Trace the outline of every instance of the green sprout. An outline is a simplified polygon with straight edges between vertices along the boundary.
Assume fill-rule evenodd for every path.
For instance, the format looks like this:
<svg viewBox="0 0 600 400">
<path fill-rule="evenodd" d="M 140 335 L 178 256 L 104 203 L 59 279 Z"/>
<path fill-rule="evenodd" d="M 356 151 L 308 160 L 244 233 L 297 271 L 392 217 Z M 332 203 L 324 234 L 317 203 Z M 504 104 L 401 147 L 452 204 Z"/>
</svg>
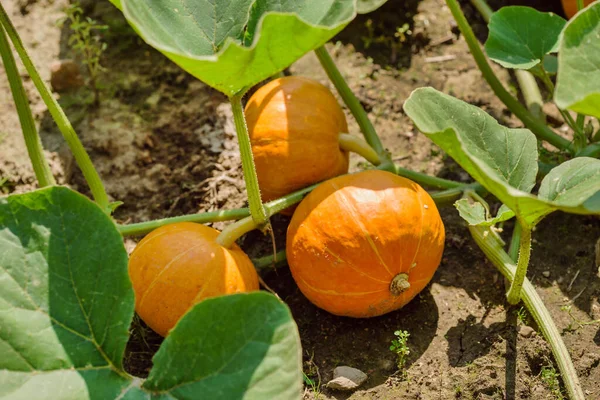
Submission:
<svg viewBox="0 0 600 400">
<path fill-rule="evenodd" d="M 58 22 L 59 26 L 68 23 L 72 32 L 68 39 L 68 43 L 82 58 L 82 62 L 86 66 L 89 77 L 89 84 L 94 92 L 94 104 L 99 105 L 100 94 L 98 84 L 98 77 L 101 72 L 105 70 L 100 63 L 101 56 L 107 47 L 106 43 L 102 41 L 97 32 L 108 29 L 107 25 L 100 25 L 94 20 L 88 17 L 83 18 L 83 10 L 78 2 L 72 4 L 65 9 L 66 16 Z"/>
<path fill-rule="evenodd" d="M 560 388 L 559 379 L 558 380 L 559 375 L 556 371 L 554 367 L 550 365 L 546 365 L 548 366 L 543 366 L 540 375 L 541 375 L 541 379 L 551 392 L 555 398 L 559 400 L 563 400 L 564 397 Z"/>
<path fill-rule="evenodd" d="M 397 337 L 391 341 L 390 351 L 396 354 L 397 358 L 397 366 L 399 370 L 403 371 L 407 360 L 407 358 L 410 353 L 410 349 L 408 346 L 408 339 L 410 335 L 407 331 L 402 331 L 398 330 L 393 333 Z"/>
</svg>

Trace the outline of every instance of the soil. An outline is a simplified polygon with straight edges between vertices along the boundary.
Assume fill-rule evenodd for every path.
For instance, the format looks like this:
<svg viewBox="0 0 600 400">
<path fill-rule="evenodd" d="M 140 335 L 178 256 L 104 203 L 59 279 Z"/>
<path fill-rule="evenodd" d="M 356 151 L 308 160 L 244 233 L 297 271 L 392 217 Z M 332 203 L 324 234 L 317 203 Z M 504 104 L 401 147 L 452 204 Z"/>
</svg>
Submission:
<svg viewBox="0 0 600 400">
<path fill-rule="evenodd" d="M 313 384 L 306 386 L 306 399 L 544 399 L 561 398 L 552 385 L 554 363 L 549 349 L 529 314 L 505 302 L 503 278 L 483 256 L 453 207 L 440 209 L 448 233 L 443 260 L 430 285 L 402 310 L 374 319 L 338 318 L 314 307 L 301 295 L 286 266 L 263 274 L 264 281 L 289 305 L 299 327 L 304 355 L 304 372 Z M 86 86 L 58 95 L 104 181 L 112 199 L 125 202 L 114 212 L 118 221 L 126 223 L 204 211 L 245 206 L 246 199 L 231 112 L 224 96 L 188 75 L 138 38 L 109 2 L 83 1 L 86 14 L 109 26 L 102 36 L 109 46 L 102 58 L 101 105 L 94 108 L 92 91 Z M 378 11 L 357 18 L 328 45 L 335 61 L 372 119 L 384 143 L 398 163 L 410 169 L 468 182 L 470 177 L 414 128 L 402 110 L 403 102 L 413 89 L 429 85 L 480 107 L 507 126 L 521 126 L 484 82 L 443 0 L 391 0 Z M 600 324 L 591 322 L 600 319 L 600 278 L 594 249 L 600 234 L 598 219 L 556 213 L 542 222 L 536 231 L 529 274 L 562 333 L 588 399 L 600 399 Z M 50 65 L 59 58 L 81 60 L 67 45 L 70 30 L 55 23 L 63 14 L 67 0 L 10 0 L 3 2 L 45 80 L 50 81 Z M 36 187 L 5 76 L 0 72 L 0 191 L 5 194 L 25 192 Z M 59 182 L 87 194 L 88 188 L 30 79 L 25 84 L 45 148 Z M 126 366 L 133 375 L 146 376 L 161 339 L 136 318 L 126 353 Z M 368 381 L 354 393 L 331 392 L 325 385 L 337 365 L 355 366 L 368 374 Z M 288 72 L 311 77 L 331 86 L 313 54 L 309 54 L 292 66 Z M 410 354 L 401 372 L 389 347 L 396 330 L 408 330 Z M 270 239 L 254 231 L 240 241 L 246 251 L 254 257 L 270 253 Z M 497 1 L 490 5 L 523 4 L 561 13 L 559 1 Z M 481 41 L 486 37 L 486 26 L 473 8 L 464 1 L 464 9 Z M 272 219 L 278 248 L 283 248 L 288 218 L 279 215 Z M 516 82 L 507 71 L 493 65 L 505 86 L 515 93 Z M 350 133 L 360 134 L 349 113 Z M 360 158 L 352 157 L 352 170 L 360 169 Z M 506 223 L 503 234 L 508 240 L 513 225 Z M 126 239 L 129 250 L 135 246 L 135 239 Z"/>
</svg>

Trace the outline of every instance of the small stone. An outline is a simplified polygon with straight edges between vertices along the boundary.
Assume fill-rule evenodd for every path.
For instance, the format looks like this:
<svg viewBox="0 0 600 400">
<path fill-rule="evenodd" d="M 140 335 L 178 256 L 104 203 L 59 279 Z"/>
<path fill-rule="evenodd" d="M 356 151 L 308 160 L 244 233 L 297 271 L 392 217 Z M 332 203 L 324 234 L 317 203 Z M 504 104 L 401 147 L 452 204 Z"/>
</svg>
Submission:
<svg viewBox="0 0 600 400">
<path fill-rule="evenodd" d="M 50 80 L 53 90 L 57 92 L 61 92 L 80 87 L 85 83 L 80 70 L 79 65 L 72 60 L 68 59 L 54 61 L 50 67 L 51 73 L 51 78 Z"/>
<path fill-rule="evenodd" d="M 549 278 L 550 276 L 550 271 L 543 271 L 542 274 L 545 278 Z"/>
<path fill-rule="evenodd" d="M 334 369 L 333 374 L 333 379 L 327 383 L 327 387 L 331 389 L 349 391 L 357 389 L 361 385 L 367 380 L 367 375 L 363 372 L 355 368 L 350 367 L 346 366 L 339 366 Z"/>
<path fill-rule="evenodd" d="M 519 333 L 522 337 L 527 338 L 534 336 L 536 334 L 535 330 L 531 327 L 530 326 L 522 325 L 519 329 Z"/>
</svg>

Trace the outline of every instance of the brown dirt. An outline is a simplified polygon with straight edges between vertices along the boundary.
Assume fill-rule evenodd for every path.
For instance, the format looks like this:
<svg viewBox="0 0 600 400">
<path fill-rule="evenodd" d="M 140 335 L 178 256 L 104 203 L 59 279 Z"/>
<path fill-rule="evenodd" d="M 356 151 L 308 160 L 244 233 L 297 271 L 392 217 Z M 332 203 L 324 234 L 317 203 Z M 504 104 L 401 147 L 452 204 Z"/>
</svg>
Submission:
<svg viewBox="0 0 600 400">
<path fill-rule="evenodd" d="M 539 333 L 527 338 L 517 332 L 524 323 L 537 328 L 529 315 L 517 319 L 519 308 L 509 307 L 504 299 L 504 280 L 478 249 L 456 211 L 450 206 L 441 210 L 447 230 L 446 251 L 432 283 L 412 302 L 399 311 L 381 317 L 361 320 L 335 317 L 311 305 L 298 290 L 286 267 L 263 274 L 265 280 L 291 308 L 301 333 L 306 375 L 316 383 L 305 392 L 306 399 L 557 399 L 541 375 L 542 367 L 554 365 L 550 351 Z M 105 38 L 109 46 L 102 63 L 108 69 L 102 76 L 102 103 L 96 110 L 90 106 L 90 90 L 85 87 L 59 96 L 105 182 L 111 198 L 125 202 L 114 214 L 119 221 L 132 222 L 209 210 L 242 207 L 246 200 L 230 109 L 224 96 L 195 80 L 137 38 L 108 1 L 84 3 L 88 14 L 110 26 Z M 412 169 L 464 181 L 470 177 L 417 131 L 402 111 L 403 102 L 416 87 L 431 86 L 479 106 L 508 127 L 520 124 L 498 101 L 480 75 L 442 0 L 391 0 L 376 13 L 359 17 L 328 46 L 336 62 L 370 115 L 385 144 L 399 164 Z M 563 336 L 589 399 L 600 398 L 600 324 L 584 324 L 600 318 L 600 278 L 593 249 L 600 234 L 598 219 L 557 214 L 546 219 L 536 230 L 529 276 L 543 298 Z M 15 0 L 3 2 L 46 81 L 51 63 L 56 59 L 75 57 L 65 44 L 69 29 L 55 26 L 66 0 Z M 0 72 L 0 178 L 8 179 L 0 189 L 5 193 L 29 191 L 35 186 L 4 72 Z M 40 130 L 58 180 L 86 193 L 88 189 L 30 81 L 25 82 Z M 130 372 L 144 377 L 151 366 L 151 357 L 161 340 L 136 319 L 125 359 Z M 352 394 L 337 393 L 324 388 L 336 365 L 350 365 L 369 374 L 367 384 Z M 410 353 L 405 376 L 398 372 L 389 345 L 397 329 L 408 330 Z M 291 73 L 309 76 L 329 84 L 314 55 L 307 55 L 290 68 Z M 251 257 L 269 253 L 269 239 L 254 231 L 241 241 Z M 486 28 L 470 5 L 464 8 L 481 40 L 485 38 Z M 278 216 L 273 220 L 278 246 L 283 248 L 287 218 Z M 559 12 L 558 1 L 519 1 Z M 514 82 L 507 72 L 494 65 L 502 81 L 514 92 Z M 411 32 L 403 43 L 393 34 L 406 23 Z M 348 113 L 351 134 L 360 132 Z M 358 169 L 359 157 L 352 157 L 352 169 Z M 435 62 L 438 56 L 452 56 L 452 60 Z M 512 224 L 506 224 L 504 235 L 508 239 Z M 518 3 L 496 0 L 491 5 Z M 136 242 L 128 239 L 127 246 L 132 249 Z"/>
</svg>

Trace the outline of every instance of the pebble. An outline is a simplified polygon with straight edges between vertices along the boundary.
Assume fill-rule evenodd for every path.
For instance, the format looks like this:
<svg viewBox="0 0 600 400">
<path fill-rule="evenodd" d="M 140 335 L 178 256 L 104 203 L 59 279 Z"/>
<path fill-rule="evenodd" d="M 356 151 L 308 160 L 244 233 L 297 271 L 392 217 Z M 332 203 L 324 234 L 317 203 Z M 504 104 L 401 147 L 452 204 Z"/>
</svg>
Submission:
<svg viewBox="0 0 600 400">
<path fill-rule="evenodd" d="M 368 378 L 366 374 L 358 369 L 346 366 L 339 366 L 334 369 L 333 374 L 333 379 L 327 383 L 327 388 L 336 390 L 340 390 L 349 391 L 354 390 L 361 386 Z"/>
<path fill-rule="evenodd" d="M 527 338 L 529 338 L 535 335 L 536 334 L 535 330 L 531 327 L 529 326 L 523 325 L 519 327 L 519 333 L 522 337 Z"/>
<path fill-rule="evenodd" d="M 80 87 L 85 84 L 78 64 L 72 60 L 68 59 L 64 59 L 62 60 L 58 60 L 52 63 L 50 67 L 51 74 L 51 78 L 50 80 L 53 90 L 57 92 L 61 92 Z"/>
<path fill-rule="evenodd" d="M 549 278 L 550 276 L 550 271 L 543 271 L 542 274 L 545 278 Z"/>
</svg>

